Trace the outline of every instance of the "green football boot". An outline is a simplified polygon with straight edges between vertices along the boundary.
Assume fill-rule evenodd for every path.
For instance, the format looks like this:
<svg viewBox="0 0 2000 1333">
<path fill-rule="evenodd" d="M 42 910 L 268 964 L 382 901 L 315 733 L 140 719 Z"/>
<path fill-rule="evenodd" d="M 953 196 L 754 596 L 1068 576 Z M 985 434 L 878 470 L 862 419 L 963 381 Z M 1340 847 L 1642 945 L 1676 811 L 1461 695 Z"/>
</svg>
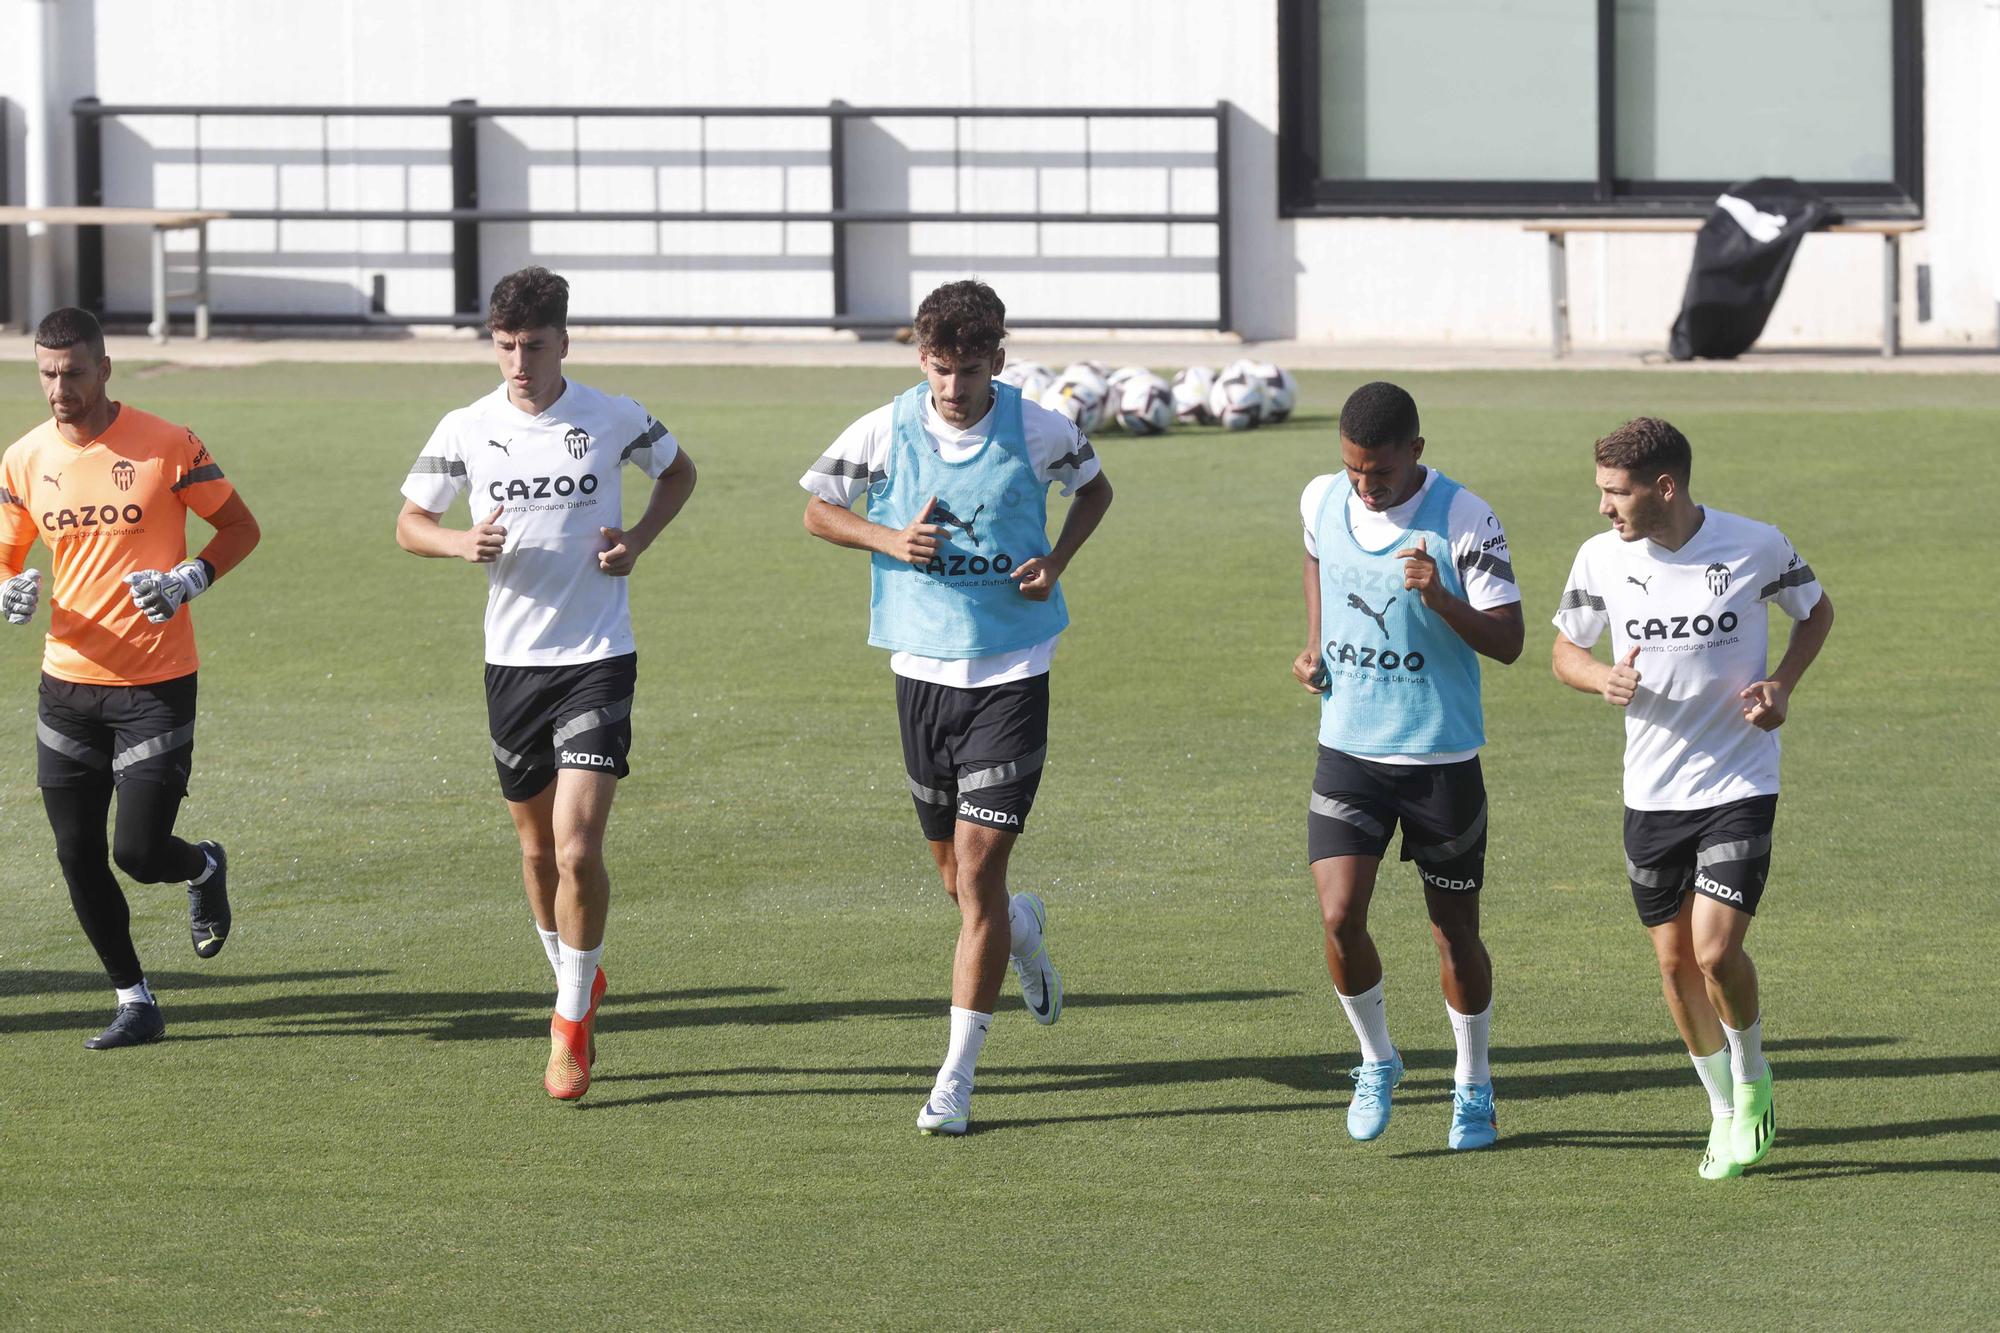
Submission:
<svg viewBox="0 0 2000 1333">
<path fill-rule="evenodd" d="M 1734 1122 L 1731 1135 L 1734 1160 L 1741 1167 L 1752 1166 L 1762 1160 L 1768 1151 L 1775 1135 L 1775 1119 L 1772 1075 L 1768 1067 L 1762 1078 L 1749 1082 L 1738 1081 L 1734 1088 Z"/>
<path fill-rule="evenodd" d="M 1699 1176 L 1706 1180 L 1721 1180 L 1740 1176 L 1743 1167 L 1734 1159 L 1733 1130 L 1735 1119 L 1732 1113 L 1713 1117 L 1709 1139 L 1698 1168 Z"/>
</svg>

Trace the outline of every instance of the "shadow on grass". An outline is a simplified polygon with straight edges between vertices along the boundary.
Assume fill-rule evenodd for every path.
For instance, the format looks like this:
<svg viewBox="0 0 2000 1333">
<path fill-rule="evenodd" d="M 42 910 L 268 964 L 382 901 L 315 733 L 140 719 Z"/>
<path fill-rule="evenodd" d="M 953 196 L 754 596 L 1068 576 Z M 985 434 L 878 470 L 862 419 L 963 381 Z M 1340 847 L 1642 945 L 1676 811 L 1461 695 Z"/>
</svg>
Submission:
<svg viewBox="0 0 2000 1333">
<path fill-rule="evenodd" d="M 411 1037 L 439 1041 L 527 1039 L 546 1036 L 553 991 L 419 991 L 322 988 L 319 983 L 389 975 L 380 971 L 264 974 L 156 973 L 151 976 L 176 1041 L 288 1039 L 302 1037 Z M 611 991 L 605 1000 L 600 1030 L 606 1033 L 722 1026 L 776 1027 L 862 1018 L 941 1020 L 947 1004 L 942 997 L 863 999 L 715 1004 L 707 1002 L 782 994 L 780 986 L 754 985 L 634 992 Z M 1288 998 L 1297 993 L 1285 990 L 1225 990 L 1189 993 L 1101 993 L 1073 998 L 1072 1008 L 1143 1007 Z M 0 1014 L 0 1034 L 97 1030 L 110 1010 L 107 1002 L 91 1008 Z M 0 973 L 0 996 L 105 991 L 107 984 L 100 972 Z M 186 998 L 184 994 L 223 985 L 308 987 L 293 993 L 226 1001 Z M 204 1023 L 228 1029 L 202 1032 Z M 1022 1008 L 1017 998 L 1002 1008 Z"/>
<path fill-rule="evenodd" d="M 279 973 L 247 974 L 222 971 L 148 971 L 148 982 L 161 992 L 270 985 L 291 986 L 360 979 L 390 975 L 389 970 L 376 968 L 302 971 Z M 46 994 L 105 994 L 111 986 L 103 972 L 64 970 L 0 970 L 0 999 Z"/>
<path fill-rule="evenodd" d="M 2000 1159 L 1937 1159 L 1906 1161 L 1783 1161 L 1783 1152 L 1866 1143 L 1932 1139 L 1950 1135 L 2000 1132 L 2000 1114 L 1931 1120 L 1845 1126 L 1780 1127 L 1774 1149 L 1782 1156 L 1749 1169 L 1745 1178 L 1793 1181 L 1879 1174 L 1954 1172 L 2000 1174 Z M 1697 1157 L 1707 1138 L 1705 1130 L 1667 1131 L 1563 1129 L 1502 1136 L 1488 1152 L 1517 1152 L 1551 1149 L 1668 1150 Z M 1450 1149 L 1436 1148 L 1390 1154 L 1397 1159 L 1424 1159 L 1457 1156 Z"/>
<path fill-rule="evenodd" d="M 1170 1087 L 1199 1087 L 1235 1083 L 1262 1084 L 1322 1098 L 1309 1103 L 1268 1103 L 1206 1109 L 1163 1108 L 1000 1120 L 981 1118 L 979 1126 L 990 1129 L 1067 1123 L 1338 1108 L 1348 1081 L 1345 1062 L 1320 1053 L 1058 1065 L 1011 1065 L 989 1060 L 980 1070 L 979 1094 L 989 1105 L 994 1097 L 1083 1094 Z M 789 1096 L 804 1097 L 901 1096 L 932 1075 L 931 1066 L 740 1066 L 597 1076 L 595 1085 L 659 1083 L 673 1085 L 640 1095 L 590 1100 L 598 1109 L 718 1098 Z M 1662 1060 L 1659 1044 L 1594 1044 L 1497 1048 L 1492 1057 L 1502 1074 L 1504 1101 L 1555 1100 L 1584 1093 L 1613 1095 L 1631 1090 L 1686 1087 L 1691 1077 L 1679 1062 Z M 1980 1057 L 1813 1059 L 1790 1056 L 1782 1063 L 1786 1078 L 1849 1078 L 1985 1072 L 1993 1062 Z M 1453 1051 L 1404 1051 L 1410 1072 L 1396 1098 L 1399 1105 L 1449 1103 Z M 1819 1040 L 1795 1038 L 1769 1044 L 1772 1050 L 1872 1048 L 1896 1043 L 1890 1036 L 1850 1036 Z M 1610 1061 L 1650 1060 L 1650 1065 L 1538 1074 L 1522 1066 L 1592 1059 Z M 896 1083 L 827 1083 L 828 1079 L 885 1079 Z M 758 1080 L 764 1087 L 718 1087 L 743 1080 Z"/>
</svg>

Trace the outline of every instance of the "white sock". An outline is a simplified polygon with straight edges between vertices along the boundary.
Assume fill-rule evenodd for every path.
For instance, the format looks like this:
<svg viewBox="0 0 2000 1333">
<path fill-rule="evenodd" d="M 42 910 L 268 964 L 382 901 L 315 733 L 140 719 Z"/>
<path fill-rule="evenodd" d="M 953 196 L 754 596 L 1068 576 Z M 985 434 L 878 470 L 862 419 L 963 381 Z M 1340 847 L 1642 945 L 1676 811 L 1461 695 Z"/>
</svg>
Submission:
<svg viewBox="0 0 2000 1333">
<path fill-rule="evenodd" d="M 150 1004 L 156 1003 L 155 997 L 143 977 L 134 987 L 115 987 L 117 1002 L 120 1006 L 139 1003 Z"/>
<path fill-rule="evenodd" d="M 1484 1085 L 1491 1081 L 1488 1051 L 1492 1004 L 1490 1000 L 1485 1010 L 1476 1015 L 1461 1014 L 1447 1003 L 1448 1017 L 1454 1034 L 1457 1051 L 1454 1079 L 1456 1085 Z"/>
<path fill-rule="evenodd" d="M 1724 1024 L 1723 1029 L 1729 1045 L 1732 1075 L 1737 1083 L 1753 1082 L 1764 1077 L 1768 1070 L 1761 1048 L 1761 1015 L 1744 1030 L 1733 1029 Z"/>
<path fill-rule="evenodd" d="M 560 934 L 554 930 L 542 930 L 538 924 L 535 928 L 543 946 L 552 970 L 560 977 Z"/>
<path fill-rule="evenodd" d="M 1012 895 L 1010 899 L 1010 952 L 1014 958 L 1031 958 L 1041 945 L 1041 930 L 1033 913 L 1019 895 Z"/>
<path fill-rule="evenodd" d="M 205 867 L 199 875 L 188 882 L 192 887 L 198 887 L 205 883 L 213 874 L 217 867 L 217 862 L 212 852 L 207 847 L 201 847 L 205 860 Z"/>
<path fill-rule="evenodd" d="M 1367 991 L 1353 997 L 1335 992 L 1359 1041 L 1363 1060 L 1371 1063 L 1392 1060 L 1394 1056 L 1394 1048 L 1388 1033 L 1383 987 L 1385 982 L 1379 982 Z"/>
<path fill-rule="evenodd" d="M 566 942 L 559 942 L 556 969 L 558 989 L 555 1009 L 558 1015 L 567 1020 L 580 1021 L 587 1015 L 590 1003 L 590 992 L 604 951 L 602 945 L 588 951 L 575 949 Z"/>
<path fill-rule="evenodd" d="M 992 1020 L 993 1015 L 953 1006 L 950 1010 L 950 1041 L 946 1057 L 937 1078 L 939 1084 L 958 1078 L 968 1089 L 974 1083 L 974 1069 Z"/>
<path fill-rule="evenodd" d="M 1705 1056 L 1688 1052 L 1708 1096 L 1713 1116 L 1733 1115 L 1733 1081 L 1729 1049 L 1725 1047 Z"/>
</svg>

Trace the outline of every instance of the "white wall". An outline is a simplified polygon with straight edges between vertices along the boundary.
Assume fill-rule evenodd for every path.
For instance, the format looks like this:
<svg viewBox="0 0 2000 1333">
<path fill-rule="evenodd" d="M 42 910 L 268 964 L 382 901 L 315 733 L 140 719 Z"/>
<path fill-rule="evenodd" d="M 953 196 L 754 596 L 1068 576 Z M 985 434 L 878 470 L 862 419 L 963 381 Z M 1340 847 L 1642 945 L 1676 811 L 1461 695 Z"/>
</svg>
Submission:
<svg viewBox="0 0 2000 1333">
<path fill-rule="evenodd" d="M 1246 335 L 1361 343 L 1543 344 L 1549 336 L 1545 242 L 1511 222 L 1278 218 L 1276 0 L 854 0 L 738 0 L 725 6 L 598 0 L 0 0 L 3 30 L 22 33 L 37 6 L 51 11 L 55 55 L 44 109 L 33 105 L 32 51 L 0 55 L 0 95 L 9 99 L 17 150 L 24 116 L 49 143 L 52 192 L 71 199 L 69 99 L 90 92 L 109 102 L 503 104 L 1034 104 L 1235 105 L 1230 141 L 1236 323 Z M 921 226 L 851 229 L 851 304 L 862 313 L 901 314 L 936 281 L 971 270 L 993 279 L 1017 315 L 1195 317 L 1214 309 L 1212 228 Z M 705 178 L 688 122 L 596 121 L 579 128 L 585 171 L 572 172 L 569 122 L 489 121 L 480 130 L 484 204 L 603 207 L 682 207 L 705 191 L 709 206 L 822 207 L 828 199 L 824 120 L 711 122 Z M 1927 230 L 1904 243 L 1906 344 L 1992 346 L 2000 281 L 2000 92 L 2000 0 L 1926 0 Z M 826 226 L 542 224 L 484 229 L 482 282 L 538 257 L 571 275 L 578 312 L 820 313 L 830 308 Z M 447 206 L 444 122 L 335 121 L 323 146 L 317 120 L 203 125 L 204 206 Z M 386 276 L 389 310 L 445 312 L 451 304 L 448 226 L 286 223 L 280 256 L 274 224 L 235 221 L 214 230 L 219 309 L 362 311 L 373 274 Z M 979 165 L 954 175 L 949 121 L 858 122 L 851 128 L 852 206 L 963 206 L 986 209 L 1080 204 L 1084 185 L 1077 123 L 987 121 L 963 127 L 959 149 Z M 1577 238 L 1570 247 L 1572 332 L 1579 345 L 1662 345 L 1684 282 L 1691 237 Z M 1806 241 L 1764 340 L 1769 345 L 1871 344 L 1880 337 L 1879 240 L 1817 236 Z M 1096 207 L 1159 208 L 1171 173 L 1178 208 L 1213 206 L 1206 123 L 1190 122 L 1161 133 L 1100 124 L 1089 186 Z M 190 123 L 162 118 L 119 122 L 106 135 L 108 202 L 193 204 Z M 145 303 L 144 238 L 116 230 L 107 235 L 109 303 L 129 310 Z M 1933 319 L 1915 323 L 1914 265 L 1932 265 Z M 76 291 L 64 237 L 56 292 Z M 26 276 L 15 244 L 16 291 Z"/>
</svg>

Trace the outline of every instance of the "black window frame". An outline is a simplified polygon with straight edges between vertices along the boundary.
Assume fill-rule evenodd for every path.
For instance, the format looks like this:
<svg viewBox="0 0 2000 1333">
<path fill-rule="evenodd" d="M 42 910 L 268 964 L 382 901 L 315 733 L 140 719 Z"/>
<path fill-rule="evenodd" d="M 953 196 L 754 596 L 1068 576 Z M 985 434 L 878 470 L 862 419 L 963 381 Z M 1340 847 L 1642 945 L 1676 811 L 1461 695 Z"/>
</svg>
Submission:
<svg viewBox="0 0 2000 1333">
<path fill-rule="evenodd" d="M 1615 176 L 1615 0 L 1597 0 L 1597 176 L 1594 181 L 1394 180 L 1329 179 L 1320 174 L 1320 37 L 1318 0 L 1278 0 L 1279 124 L 1279 212 L 1282 217 L 1440 216 L 1457 218 L 1702 216 L 1731 181 L 1635 181 Z M 1892 49 L 1893 179 L 1882 182 L 1806 182 L 1852 219 L 1923 217 L 1923 135 L 1922 0 L 1891 0 Z"/>
</svg>

